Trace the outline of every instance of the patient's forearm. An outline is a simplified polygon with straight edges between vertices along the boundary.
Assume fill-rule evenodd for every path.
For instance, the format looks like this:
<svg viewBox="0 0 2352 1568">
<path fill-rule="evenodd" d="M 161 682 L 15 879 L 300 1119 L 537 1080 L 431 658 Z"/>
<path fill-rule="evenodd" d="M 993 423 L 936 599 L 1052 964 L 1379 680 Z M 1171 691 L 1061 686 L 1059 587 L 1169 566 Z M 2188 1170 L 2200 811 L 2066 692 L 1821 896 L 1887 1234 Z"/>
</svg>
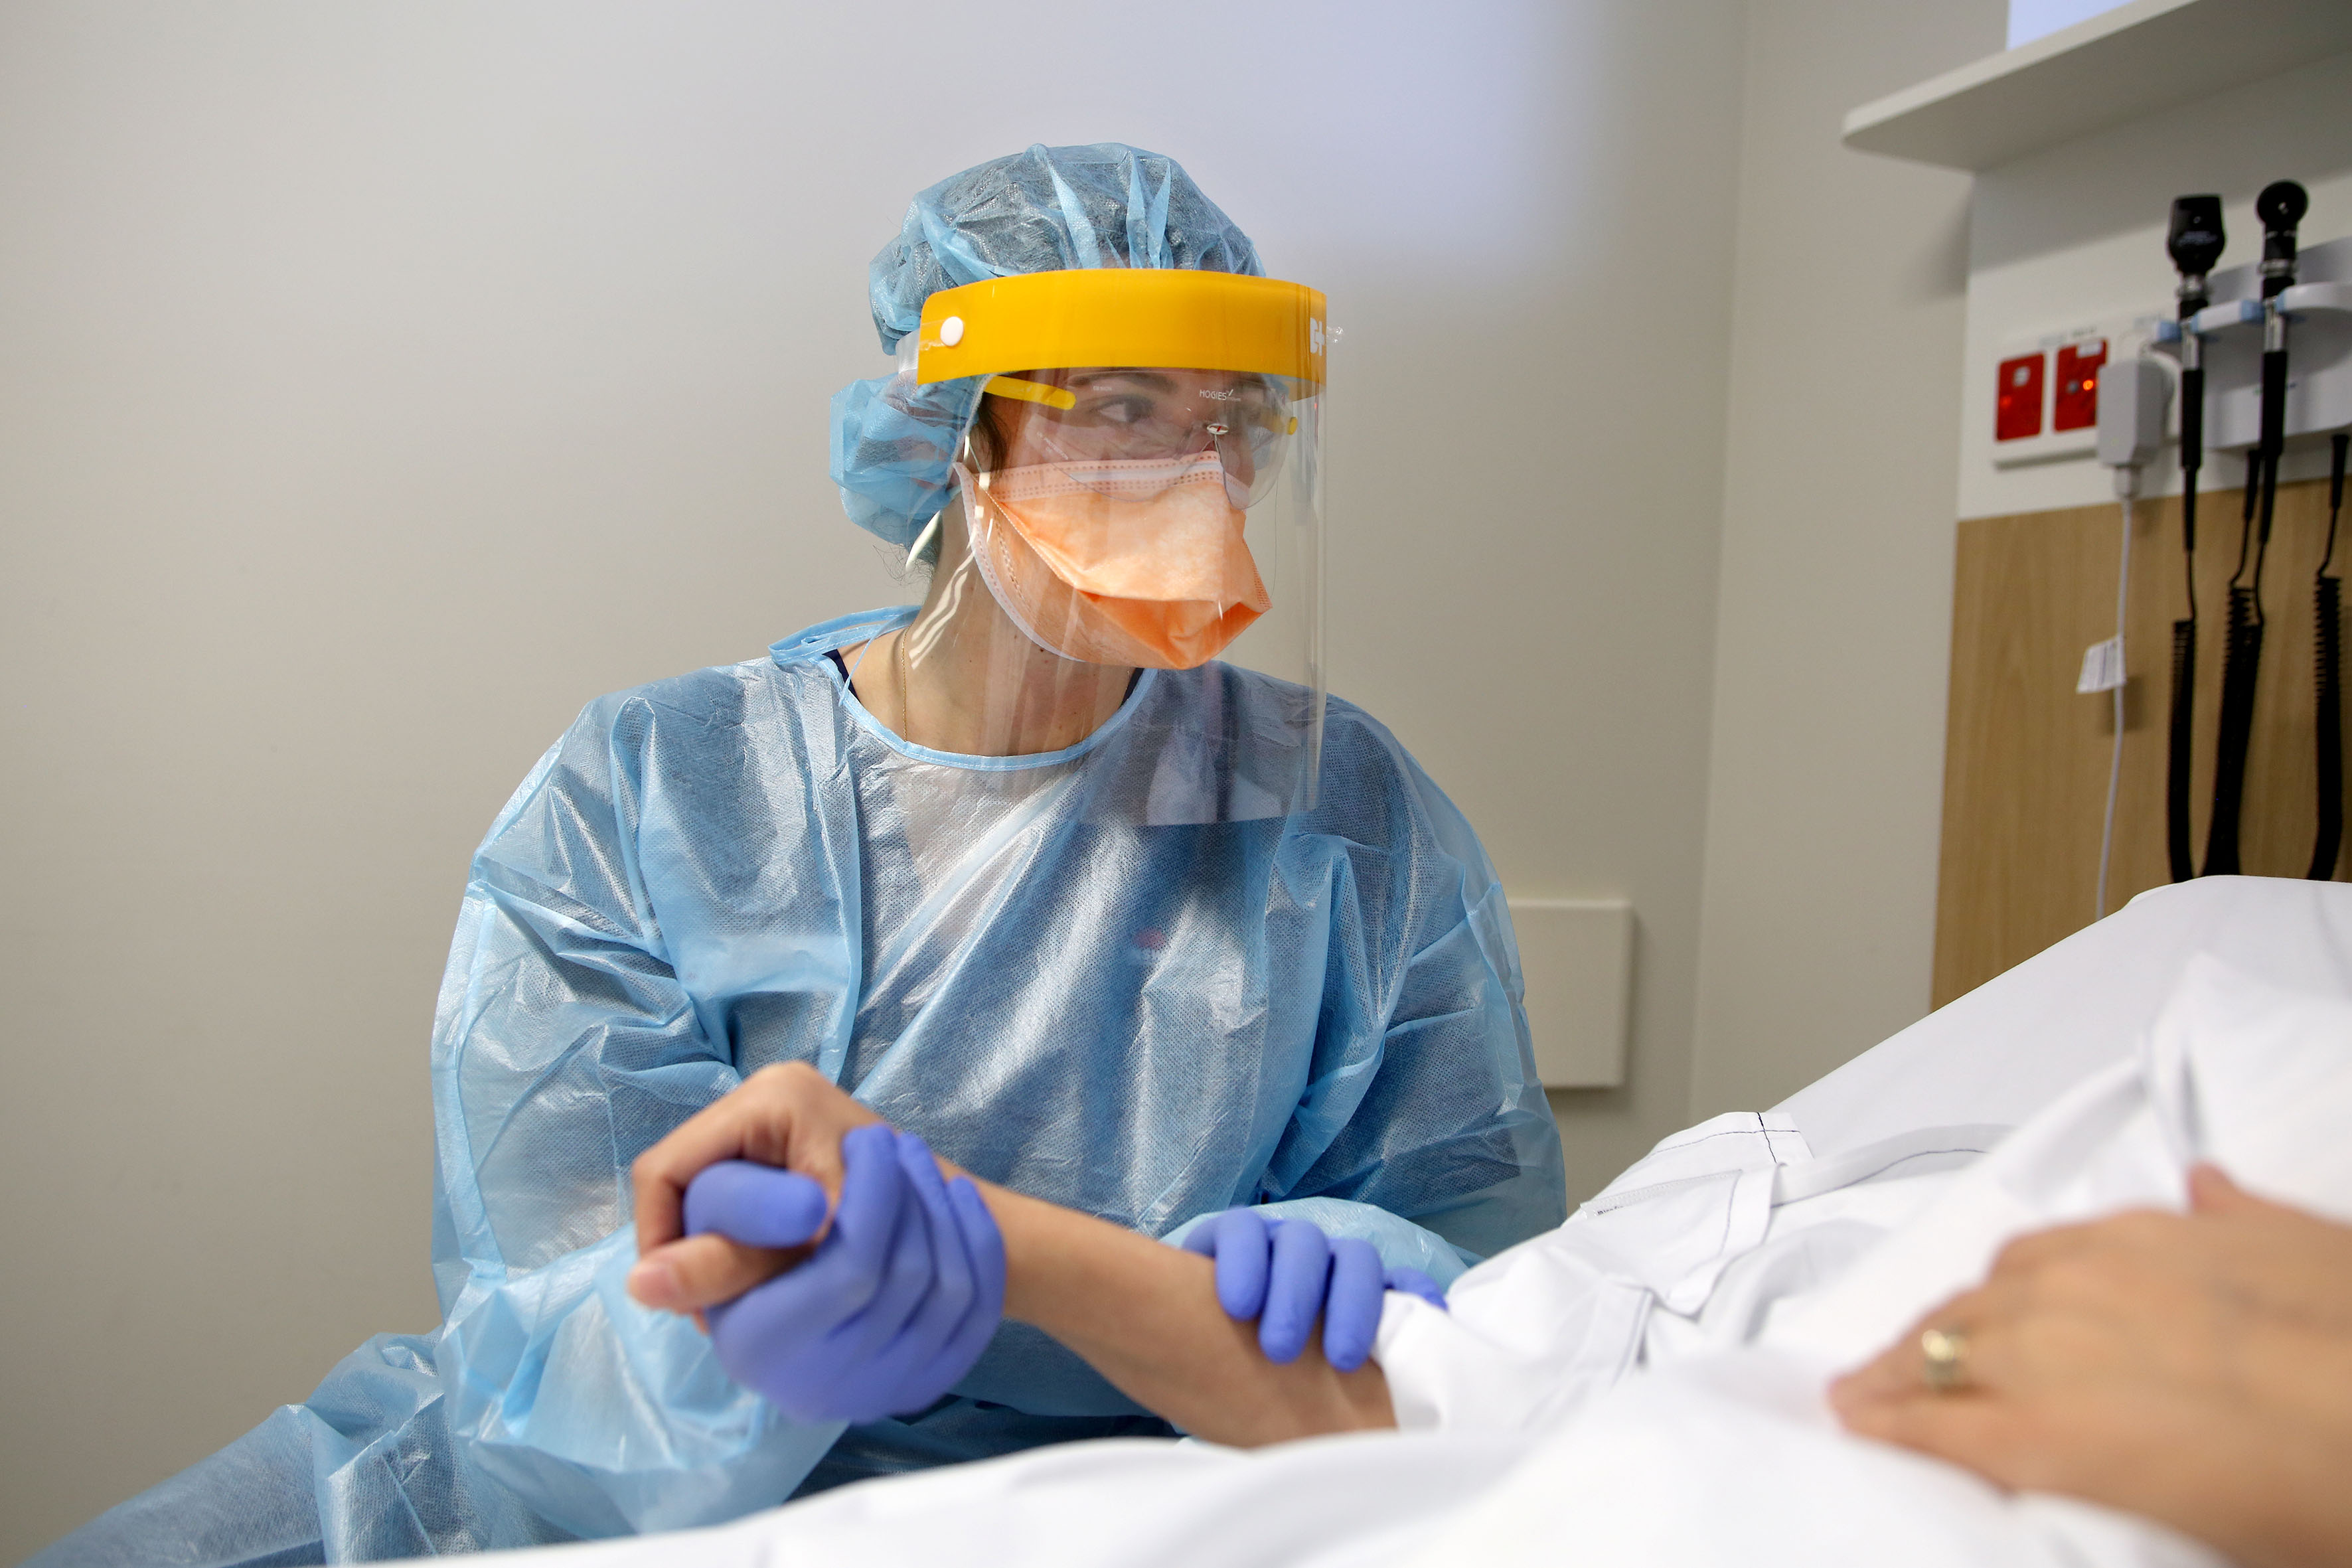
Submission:
<svg viewBox="0 0 2352 1568">
<path fill-rule="evenodd" d="M 1274 1364 L 1258 1349 L 1255 1324 L 1229 1319 L 1215 1301 L 1213 1262 L 1116 1226 L 987 1184 L 981 1185 L 1005 1241 L 1007 1263 L 1006 1314 L 1042 1329 L 1087 1360 L 1123 1392 L 1187 1431 L 1213 1442 L 1254 1446 L 1325 1433 L 1395 1426 L 1385 1381 L 1376 1363 L 1345 1374 L 1333 1371 L 1315 1344 L 1288 1365 Z"/>
<path fill-rule="evenodd" d="M 1212 1261 L 1087 1215 L 979 1181 L 1004 1241 L 1007 1268 L 1005 1313 L 1040 1328 L 1073 1350 L 1138 1402 L 1205 1439 L 1246 1446 L 1330 1432 L 1395 1425 L 1384 1379 L 1374 1364 L 1343 1375 L 1333 1371 L 1314 1344 L 1287 1366 L 1271 1363 L 1259 1350 L 1255 1324 L 1234 1322 L 1217 1305 Z M 789 1169 L 819 1181 L 836 1204 L 843 1191 L 842 1140 L 850 1130 L 880 1119 L 804 1063 L 770 1066 L 688 1121 L 637 1160 L 633 1169 L 640 1258 L 628 1289 L 645 1306 L 689 1313 L 729 1302 L 796 1263 L 805 1250 L 748 1247 L 715 1231 L 685 1236 L 684 1198 L 695 1176 L 718 1162 L 741 1159 Z"/>
</svg>

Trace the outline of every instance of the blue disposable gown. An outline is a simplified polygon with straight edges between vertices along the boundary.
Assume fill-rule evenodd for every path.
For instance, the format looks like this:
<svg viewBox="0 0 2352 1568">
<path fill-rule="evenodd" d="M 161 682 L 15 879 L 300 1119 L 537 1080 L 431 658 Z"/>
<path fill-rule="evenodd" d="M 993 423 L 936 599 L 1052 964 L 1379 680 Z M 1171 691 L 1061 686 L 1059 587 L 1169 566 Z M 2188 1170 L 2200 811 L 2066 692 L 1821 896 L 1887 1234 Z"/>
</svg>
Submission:
<svg viewBox="0 0 2352 1568">
<path fill-rule="evenodd" d="M 1247 736 L 1252 717 L 1296 712 L 1297 689 L 1227 665 L 1141 674 L 1117 716 L 1076 748 L 1043 758 L 951 758 L 899 742 L 858 706 L 826 651 L 906 621 L 904 609 L 828 622 L 745 664 L 700 671 L 593 702 L 516 791 L 478 853 L 439 999 L 432 1062 L 438 1151 L 434 1262 L 445 1323 L 431 1336 L 379 1336 L 240 1442 L 71 1535 L 37 1562 L 276 1563 L 405 1555 L 709 1523 L 856 1477 L 1080 1436 L 1166 1430 L 1049 1339 L 1009 1323 L 957 1392 L 920 1416 L 853 1428 L 796 1426 L 727 1379 L 689 1321 L 637 1308 L 622 1287 L 634 1255 L 627 1170 L 641 1151 L 766 1063 L 804 1060 L 982 1177 L 1158 1236 L 1235 1204 L 1277 1204 L 1438 1276 L 1559 1223 L 1566 1206 L 1559 1141 L 1532 1068 L 1503 890 L 1465 821 L 1381 725 L 1345 701 L 1329 702 L 1316 806 L 1256 821 L 1150 826 L 1126 796 L 1142 736 L 1163 752 L 1190 727 Z"/>
</svg>

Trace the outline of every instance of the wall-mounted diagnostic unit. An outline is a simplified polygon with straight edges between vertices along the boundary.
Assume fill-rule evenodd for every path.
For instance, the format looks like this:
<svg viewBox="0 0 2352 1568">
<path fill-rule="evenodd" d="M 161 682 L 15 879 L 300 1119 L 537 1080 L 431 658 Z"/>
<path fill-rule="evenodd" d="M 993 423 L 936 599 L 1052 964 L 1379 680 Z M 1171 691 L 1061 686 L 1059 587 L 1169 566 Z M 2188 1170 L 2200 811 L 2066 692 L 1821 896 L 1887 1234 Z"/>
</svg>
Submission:
<svg viewBox="0 0 2352 1568">
<path fill-rule="evenodd" d="M 2275 606 L 2265 598 L 2264 569 L 2271 553 L 2282 464 L 2290 438 L 2331 436 L 2328 537 L 2313 588 L 2317 711 L 2311 716 L 2317 828 L 2306 874 L 2316 880 L 2335 876 L 2345 818 L 2340 664 L 2342 597 L 2334 563 L 2352 413 L 2352 239 L 2301 249 L 2298 230 L 2310 204 L 2303 185 L 2283 179 L 2263 189 L 2254 205 L 2263 239 L 2261 261 L 2220 273 L 2210 270 L 2224 247 L 2222 204 L 2218 195 L 2186 195 L 2174 202 L 2167 244 L 2179 280 L 2173 317 L 2144 320 L 2147 336 L 2127 378 L 2110 368 L 2100 458 L 2115 468 L 2125 525 L 2115 659 L 2119 678 L 2131 532 L 2130 496 L 2164 435 L 2155 374 L 2171 374 L 2178 385 L 2179 468 L 2186 486 L 2181 509 L 2181 617 L 2173 622 L 2167 752 L 2166 835 L 2172 879 L 2242 871 L 2242 839 L 2265 643 Z M 2237 529 L 2207 530 L 2234 563 L 2221 610 L 2217 721 L 2206 787 L 2192 746 L 2200 678 L 2198 487 L 2208 452 L 2236 452 L 2244 468 Z M 2191 835 L 2192 807 L 2210 800 L 2201 858 Z M 2126 712 L 2116 689 L 2115 760 L 2119 768 Z M 2113 838 L 2116 779 L 2110 774 L 2107 838 Z M 2104 910 L 2106 848 L 2103 847 L 2101 907 Z"/>
</svg>

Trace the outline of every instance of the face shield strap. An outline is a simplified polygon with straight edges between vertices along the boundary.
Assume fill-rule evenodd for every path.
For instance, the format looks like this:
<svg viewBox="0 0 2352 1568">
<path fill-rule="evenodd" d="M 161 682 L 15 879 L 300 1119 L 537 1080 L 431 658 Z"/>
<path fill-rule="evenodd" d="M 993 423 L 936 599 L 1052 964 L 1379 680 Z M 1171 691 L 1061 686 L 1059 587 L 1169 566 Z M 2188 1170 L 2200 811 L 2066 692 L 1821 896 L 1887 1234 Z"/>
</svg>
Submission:
<svg viewBox="0 0 2352 1568">
<path fill-rule="evenodd" d="M 1076 395 L 1065 389 L 1024 378 L 1000 374 L 992 376 L 982 385 L 982 394 L 1038 404 L 1064 411 L 1075 409 L 1076 402 Z"/>
</svg>

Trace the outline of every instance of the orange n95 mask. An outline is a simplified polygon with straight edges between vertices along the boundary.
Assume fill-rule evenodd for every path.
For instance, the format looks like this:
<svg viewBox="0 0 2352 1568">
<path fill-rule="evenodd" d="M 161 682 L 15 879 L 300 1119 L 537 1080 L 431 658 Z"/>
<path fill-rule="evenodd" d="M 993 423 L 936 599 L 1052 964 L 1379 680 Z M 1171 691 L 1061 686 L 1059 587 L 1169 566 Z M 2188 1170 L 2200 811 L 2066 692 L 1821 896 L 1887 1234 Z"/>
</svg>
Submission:
<svg viewBox="0 0 2352 1568">
<path fill-rule="evenodd" d="M 955 474 L 968 503 L 972 555 L 993 595 L 1026 637 L 1067 658 L 1089 663 L 1189 669 L 1213 659 L 1271 606 L 1269 597 L 1244 537 L 1246 514 L 1231 495 L 1223 466 L 1214 451 L 1171 458 L 1097 460 L 1019 467 L 977 476 L 960 463 Z"/>
</svg>

